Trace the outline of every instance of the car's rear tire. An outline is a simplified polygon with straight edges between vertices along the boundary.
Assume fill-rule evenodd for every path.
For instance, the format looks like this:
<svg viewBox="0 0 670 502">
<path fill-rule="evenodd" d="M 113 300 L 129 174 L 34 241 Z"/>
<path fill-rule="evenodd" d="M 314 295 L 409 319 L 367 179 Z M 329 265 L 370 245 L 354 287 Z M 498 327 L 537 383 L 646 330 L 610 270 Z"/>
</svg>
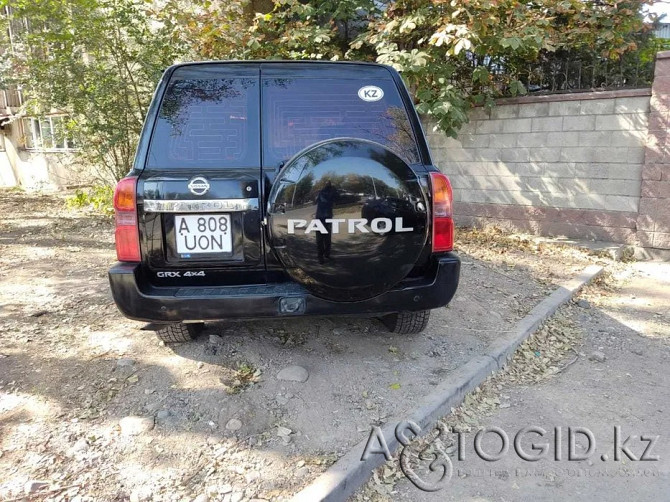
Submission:
<svg viewBox="0 0 670 502">
<path fill-rule="evenodd" d="M 168 325 L 160 329 L 155 332 L 158 338 L 165 343 L 177 343 L 188 342 L 195 338 L 201 332 L 204 327 L 204 323 L 178 323 L 174 324 Z"/>
<path fill-rule="evenodd" d="M 424 310 L 426 311 L 408 312 L 400 312 L 387 315 L 381 318 L 383 324 L 387 327 L 390 332 L 400 334 L 416 334 L 422 332 L 426 327 L 428 323 L 430 315 L 430 310 Z"/>
</svg>

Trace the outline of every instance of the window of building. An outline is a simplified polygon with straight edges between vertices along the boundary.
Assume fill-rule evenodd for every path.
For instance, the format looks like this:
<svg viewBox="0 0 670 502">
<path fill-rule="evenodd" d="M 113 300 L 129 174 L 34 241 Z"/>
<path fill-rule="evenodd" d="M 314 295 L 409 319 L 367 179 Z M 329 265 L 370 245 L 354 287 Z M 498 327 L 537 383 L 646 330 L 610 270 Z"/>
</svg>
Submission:
<svg viewBox="0 0 670 502">
<path fill-rule="evenodd" d="M 22 119 L 23 130 L 26 140 L 26 149 L 51 150 L 69 150 L 77 148 L 75 141 L 68 133 L 66 125 L 67 116 L 52 116 L 40 118 L 26 118 Z"/>
</svg>

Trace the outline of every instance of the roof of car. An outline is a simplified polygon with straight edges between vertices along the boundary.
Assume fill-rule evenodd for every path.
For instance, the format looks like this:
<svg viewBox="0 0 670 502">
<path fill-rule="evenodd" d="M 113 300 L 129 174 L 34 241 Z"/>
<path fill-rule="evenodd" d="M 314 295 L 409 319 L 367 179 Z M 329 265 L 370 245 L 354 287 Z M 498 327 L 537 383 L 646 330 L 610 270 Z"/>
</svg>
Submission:
<svg viewBox="0 0 670 502">
<path fill-rule="evenodd" d="M 341 61 L 319 60 L 207 60 L 203 61 L 194 61 L 177 63 L 173 65 L 175 67 L 187 65 L 204 64 L 246 64 L 250 65 L 267 64 L 311 64 L 356 65 L 363 65 L 381 67 L 389 67 L 387 66 L 376 62 L 356 61 Z"/>
<path fill-rule="evenodd" d="M 218 65 L 233 66 L 240 69 L 263 68 L 268 76 L 278 76 L 285 71 L 289 71 L 293 75 L 300 73 L 316 76 L 315 74 L 323 74 L 326 69 L 330 76 L 350 77 L 359 75 L 361 71 L 365 71 L 368 75 L 373 72 L 378 76 L 394 76 L 398 74 L 392 67 L 373 62 L 353 61 L 294 60 L 210 60 L 178 63 L 168 68 L 166 73 L 171 73 L 179 68 Z"/>
</svg>

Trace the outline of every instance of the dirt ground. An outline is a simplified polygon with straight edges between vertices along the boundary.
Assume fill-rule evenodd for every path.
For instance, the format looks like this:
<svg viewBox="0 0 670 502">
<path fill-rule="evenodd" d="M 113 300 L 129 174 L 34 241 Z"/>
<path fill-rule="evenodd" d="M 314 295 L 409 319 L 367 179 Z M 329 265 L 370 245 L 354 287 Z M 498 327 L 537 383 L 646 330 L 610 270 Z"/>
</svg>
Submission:
<svg viewBox="0 0 670 502">
<path fill-rule="evenodd" d="M 284 500 L 318 475 L 387 417 L 402 415 L 453 370 L 481 352 L 500 332 L 509 329 L 560 282 L 592 262 L 610 263 L 604 259 L 519 238 L 476 232 L 460 232 L 458 247 L 463 262 L 460 289 L 449 307 L 434 311 L 428 329 L 418 336 L 388 335 L 377 320 L 332 318 L 210 324 L 194 343 L 164 346 L 139 323 L 123 319 L 112 302 L 105 271 L 114 260 L 112 219 L 88 210 L 65 209 L 65 194 L 29 194 L 6 190 L 0 194 L 0 499 L 20 498 L 31 481 L 40 500 L 225 500 Z M 278 372 L 295 364 L 308 371 L 307 382 L 278 380 Z"/>
<path fill-rule="evenodd" d="M 670 444 L 668 440 L 670 389 L 667 380 L 670 355 L 670 263 L 631 263 L 619 269 L 617 287 L 590 286 L 572 304 L 565 307 L 543 328 L 557 339 L 531 340 L 533 347 L 522 347 L 509 368 L 489 381 L 451 416 L 445 419 L 445 425 L 464 434 L 462 459 L 456 455 L 455 434 L 445 434 L 438 440 L 452 460 L 453 474 L 440 490 L 430 493 L 420 490 L 405 478 L 394 461 L 381 470 L 354 498 L 357 502 L 392 500 L 418 502 L 441 501 L 475 502 L 538 501 L 587 501 L 670 500 Z M 548 455 L 540 461 L 527 461 L 517 455 L 513 443 L 499 461 L 485 461 L 475 454 L 473 438 L 480 429 L 501 428 L 512 443 L 518 431 L 531 426 L 543 428 L 546 437 L 526 433 L 521 443 L 525 451 L 537 455 L 531 444 L 548 445 Z M 588 429 L 593 435 L 593 452 L 585 459 L 569 459 L 568 428 Z M 430 473 L 425 468 L 433 457 L 428 455 L 422 461 L 415 457 L 412 465 L 427 480 L 436 482 L 441 471 Z M 487 433 L 483 451 L 495 454 L 500 451 L 503 442 L 493 433 Z M 588 442 L 583 435 L 576 434 L 575 451 L 578 455 L 588 453 Z M 555 371 L 543 372 L 527 361 L 548 358 Z M 630 457 L 615 443 L 614 430 L 618 426 L 621 432 L 620 446 L 626 445 Z M 555 459 L 557 426 L 559 430 L 561 458 Z"/>
</svg>

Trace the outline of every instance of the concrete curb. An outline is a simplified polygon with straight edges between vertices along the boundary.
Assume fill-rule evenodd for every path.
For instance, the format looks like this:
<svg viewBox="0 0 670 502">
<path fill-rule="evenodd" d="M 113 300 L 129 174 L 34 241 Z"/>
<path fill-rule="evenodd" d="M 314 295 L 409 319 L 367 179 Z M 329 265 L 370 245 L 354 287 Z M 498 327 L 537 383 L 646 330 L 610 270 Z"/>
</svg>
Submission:
<svg viewBox="0 0 670 502">
<path fill-rule="evenodd" d="M 463 401 L 465 395 L 477 387 L 492 373 L 503 367 L 519 345 L 535 332 L 544 321 L 555 313 L 558 308 L 568 301 L 584 286 L 600 274 L 604 270 L 601 266 L 592 265 L 583 270 L 579 275 L 563 284 L 519 322 L 513 332 L 491 344 L 483 355 L 478 356 L 449 374 L 448 380 L 441 383 L 432 393 L 425 397 L 418 408 L 402 417 L 389 419 L 382 431 L 391 455 L 398 448 L 398 442 L 395 436 L 395 425 L 401 421 L 412 420 L 421 427 L 422 431 L 430 430 L 438 419 L 446 415 Z M 360 459 L 369 439 L 365 439 L 351 449 L 325 472 L 292 498 L 292 502 L 344 501 L 369 478 L 373 470 L 385 462 L 384 455 L 376 454 L 369 455 L 366 460 Z"/>
</svg>

